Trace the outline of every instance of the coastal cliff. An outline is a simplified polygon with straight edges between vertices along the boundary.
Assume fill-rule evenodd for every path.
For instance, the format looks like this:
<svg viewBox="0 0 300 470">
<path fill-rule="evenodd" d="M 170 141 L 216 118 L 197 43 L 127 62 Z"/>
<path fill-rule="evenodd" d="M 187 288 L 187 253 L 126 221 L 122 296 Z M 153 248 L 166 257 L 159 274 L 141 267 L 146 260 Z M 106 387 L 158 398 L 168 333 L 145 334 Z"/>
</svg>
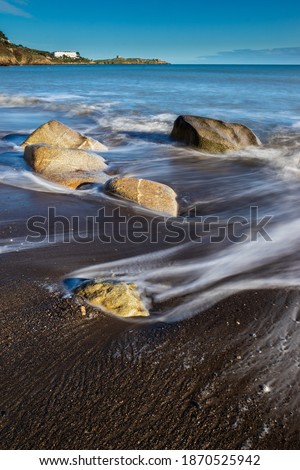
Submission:
<svg viewBox="0 0 300 470">
<path fill-rule="evenodd" d="M 112 59 L 98 60 L 93 60 L 79 56 L 75 58 L 64 56 L 56 58 L 54 52 L 43 51 L 29 48 L 22 45 L 17 45 L 9 41 L 3 32 L 0 31 L 0 66 L 19 65 L 51 65 L 74 64 L 125 64 L 123 65 L 132 64 L 167 64 L 167 62 L 157 59 L 126 58 L 118 57 Z"/>
</svg>

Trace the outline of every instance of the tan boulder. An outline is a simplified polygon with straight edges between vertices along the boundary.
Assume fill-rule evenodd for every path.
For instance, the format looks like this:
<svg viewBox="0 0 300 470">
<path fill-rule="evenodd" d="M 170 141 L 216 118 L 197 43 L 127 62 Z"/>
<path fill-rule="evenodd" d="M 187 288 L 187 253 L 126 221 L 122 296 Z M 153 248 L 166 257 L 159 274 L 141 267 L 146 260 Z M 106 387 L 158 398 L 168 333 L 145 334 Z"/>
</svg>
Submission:
<svg viewBox="0 0 300 470">
<path fill-rule="evenodd" d="M 171 133 L 171 137 L 176 140 L 198 148 L 201 150 L 213 153 L 219 153 L 238 150 L 250 146 L 256 146 L 262 144 L 257 136 L 248 128 L 242 124 L 225 122 L 218 120 L 209 118 L 187 115 L 180 116 L 175 120 L 173 129 Z"/>
<path fill-rule="evenodd" d="M 106 181 L 107 176 L 102 173 L 107 167 L 104 159 L 98 155 L 86 152 L 82 150 L 58 148 L 45 145 L 30 145 L 25 148 L 24 157 L 26 161 L 33 169 L 37 173 L 50 180 L 68 187 L 75 190 L 80 185 L 85 183 L 102 182 Z"/>
<path fill-rule="evenodd" d="M 128 177 L 124 177 L 120 178 L 115 178 L 110 180 L 106 183 L 105 190 L 114 194 L 130 200 L 146 208 L 172 216 L 177 216 L 178 212 L 178 205 L 176 199 L 176 194 L 173 189 L 166 185 L 148 180 Z"/>
<path fill-rule="evenodd" d="M 144 317 L 149 316 L 149 312 L 144 306 L 139 293 L 135 284 L 127 284 L 124 282 L 95 280 L 78 287 L 74 292 L 75 294 L 84 298 L 92 305 L 100 308 L 106 312 L 111 313 L 124 318 L 133 317 Z"/>
<path fill-rule="evenodd" d="M 34 144 L 46 144 L 62 148 L 79 149 L 99 151 L 104 151 L 108 148 L 98 141 L 85 136 L 63 124 L 55 120 L 51 120 L 41 126 L 32 133 L 21 145 L 23 147 Z"/>
<path fill-rule="evenodd" d="M 49 177 L 46 178 L 56 183 L 67 187 L 70 189 L 74 190 L 85 184 L 94 183 L 105 183 L 108 178 L 104 173 L 95 175 L 89 174 L 83 172 L 79 175 L 75 174 L 64 175 L 52 174 L 50 179 Z M 42 175 L 45 177 L 47 176 Z"/>
</svg>

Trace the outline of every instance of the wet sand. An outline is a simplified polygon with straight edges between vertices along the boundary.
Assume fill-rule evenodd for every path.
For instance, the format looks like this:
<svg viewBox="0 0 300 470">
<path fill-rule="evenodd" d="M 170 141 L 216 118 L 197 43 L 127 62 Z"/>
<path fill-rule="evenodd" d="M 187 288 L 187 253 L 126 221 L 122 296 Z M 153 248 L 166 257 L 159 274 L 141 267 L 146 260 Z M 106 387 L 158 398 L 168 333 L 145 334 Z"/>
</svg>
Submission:
<svg viewBox="0 0 300 470">
<path fill-rule="evenodd" d="M 300 449 L 300 427 L 293 394 L 279 393 L 275 388 L 265 394 L 260 379 L 270 365 L 260 359 L 256 346 L 280 317 L 281 311 L 294 301 L 294 291 L 275 290 L 246 292 L 232 296 L 192 319 L 172 324 L 159 323 L 145 326 L 118 320 L 87 307 L 87 315 L 83 318 L 78 300 L 64 298 L 61 280 L 70 272 L 83 266 L 158 250 L 157 246 L 132 244 L 104 246 L 96 242 L 92 244 L 61 244 L 1 255 L 1 334 L 0 442 L 2 449 Z M 46 213 L 48 205 L 54 205 L 65 215 L 94 213 L 97 202 L 80 200 L 73 196 L 38 193 L 1 186 L 1 220 L 11 220 L 10 229 L 14 236 L 22 236 L 27 233 L 23 222 L 29 215 Z M 272 303 L 279 306 L 275 313 L 269 313 Z M 124 208 L 129 215 L 132 209 Z"/>
</svg>

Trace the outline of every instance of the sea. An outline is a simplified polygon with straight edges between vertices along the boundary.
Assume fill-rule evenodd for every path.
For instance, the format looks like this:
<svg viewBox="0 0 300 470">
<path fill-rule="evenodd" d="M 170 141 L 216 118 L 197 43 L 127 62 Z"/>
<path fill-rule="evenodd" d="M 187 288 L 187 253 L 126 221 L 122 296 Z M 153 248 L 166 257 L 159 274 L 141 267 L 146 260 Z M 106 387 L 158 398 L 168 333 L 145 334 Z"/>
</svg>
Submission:
<svg viewBox="0 0 300 470">
<path fill-rule="evenodd" d="M 279 286 L 298 286 L 300 271 L 300 218 L 299 214 L 300 180 L 300 66 L 210 65 L 133 65 L 127 66 L 83 65 L 41 66 L 1 67 L 0 72 L 0 182 L 13 192 L 17 188 L 43 193 L 71 193 L 68 189 L 51 183 L 33 174 L 23 159 L 23 152 L 19 145 L 30 132 L 50 119 L 56 119 L 103 142 L 110 149 L 104 155 L 110 166 L 112 173 L 149 179 L 167 184 L 177 192 L 180 211 L 179 223 L 209 223 L 208 217 L 213 217 L 214 230 L 221 225 L 231 225 L 237 217 L 239 235 L 228 243 L 212 242 L 210 230 L 206 228 L 200 243 L 191 240 L 182 244 L 174 244 L 144 259 L 132 260 L 132 267 L 137 263 L 145 267 L 137 273 L 132 269 L 127 277 L 139 284 L 140 288 L 160 303 L 185 294 L 185 312 L 181 304 L 166 312 L 162 318 L 173 321 L 197 314 L 229 293 L 246 289 Z M 219 155 L 208 154 L 176 143 L 170 137 L 174 120 L 181 114 L 204 116 L 243 124 L 251 128 L 262 142 L 261 146 Z M 88 267 L 76 274 L 94 276 L 129 266 L 125 257 L 110 264 Z M 37 248 L 23 240 L 9 240 L 5 238 L 0 241 L 2 253 Z M 87 189 L 87 196 L 104 200 L 108 197 L 100 189 Z M 6 224 L 5 215 L 2 211 L 1 226 Z M 248 236 L 239 238 L 242 232 Z"/>
<path fill-rule="evenodd" d="M 25 162 L 20 144 L 34 129 L 49 120 L 56 119 L 83 133 L 98 139 L 109 148 L 103 155 L 108 162 L 111 175 L 123 175 L 154 180 L 171 186 L 178 195 L 179 217 L 170 222 L 184 229 L 189 236 L 177 243 L 174 234 L 170 243 L 159 244 L 141 254 L 140 243 L 138 253 L 123 248 L 109 259 L 109 245 L 104 248 L 108 253 L 101 262 L 101 252 L 92 265 L 74 254 L 71 272 L 64 272 L 66 295 L 73 295 L 68 279 L 118 278 L 136 284 L 155 322 L 177 322 L 201 313 L 227 297 L 247 290 L 278 289 L 278 302 L 271 305 L 267 314 L 277 322 L 270 324 L 270 335 L 256 340 L 256 349 L 284 386 L 285 378 L 296 377 L 300 374 L 299 344 L 300 328 L 300 66 L 208 65 L 133 65 L 127 66 L 69 65 L 63 66 L 0 67 L 0 188 L 11 202 L 10 210 L 3 204 L 0 210 L 0 254 L 9 262 L 8 254 L 39 253 L 40 244 L 29 242 L 25 235 L 9 235 L 7 228 L 20 223 L 21 205 L 47 204 L 47 198 L 55 194 L 71 198 L 76 212 L 76 202 L 107 204 L 121 205 L 150 220 L 157 215 L 125 201 L 116 200 L 104 193 L 101 185 L 80 191 L 72 191 L 34 175 Z M 209 117 L 243 124 L 251 128 L 262 142 L 261 146 L 219 155 L 205 153 L 175 142 L 170 137 L 174 121 L 178 116 L 187 114 Z M 23 196 L 13 197 L 21 189 Z M 258 330 L 260 320 L 256 318 Z"/>
</svg>

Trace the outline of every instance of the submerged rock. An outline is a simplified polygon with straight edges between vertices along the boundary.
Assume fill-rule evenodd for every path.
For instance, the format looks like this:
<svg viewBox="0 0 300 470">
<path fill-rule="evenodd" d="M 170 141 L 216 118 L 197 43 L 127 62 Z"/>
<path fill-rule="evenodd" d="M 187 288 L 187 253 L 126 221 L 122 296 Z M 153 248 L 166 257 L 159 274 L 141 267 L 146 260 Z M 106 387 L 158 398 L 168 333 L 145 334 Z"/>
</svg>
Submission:
<svg viewBox="0 0 300 470">
<path fill-rule="evenodd" d="M 76 295 L 84 297 L 90 304 L 100 308 L 107 312 L 126 318 L 130 317 L 149 316 L 149 311 L 145 308 L 138 292 L 136 284 L 126 284 L 125 282 L 109 281 L 92 281 L 77 288 L 74 292 Z"/>
<path fill-rule="evenodd" d="M 24 158 L 28 164 L 32 167 L 35 172 L 52 181 L 61 184 L 70 188 L 75 189 L 82 184 L 86 183 L 101 182 L 106 181 L 108 177 L 103 172 L 107 167 L 104 159 L 97 155 L 86 152 L 82 150 L 70 149 L 62 149 L 57 147 L 53 147 L 45 145 L 30 145 L 25 148 Z"/>
<path fill-rule="evenodd" d="M 46 144 L 62 148 L 102 151 L 107 150 L 107 147 L 98 141 L 85 136 L 63 124 L 55 120 L 51 120 L 38 128 L 20 145 L 23 147 L 33 144 Z"/>
<path fill-rule="evenodd" d="M 262 144 L 257 136 L 248 128 L 241 124 L 224 122 L 220 120 L 195 116 L 185 115 L 179 117 L 175 120 L 173 129 L 171 133 L 171 137 L 176 140 L 198 148 L 205 151 L 215 153 L 238 150 L 250 146 L 256 146 Z"/>
<path fill-rule="evenodd" d="M 172 216 L 177 216 L 178 210 L 178 205 L 176 199 L 176 194 L 173 189 L 166 185 L 148 180 L 126 177 L 116 178 L 109 180 L 106 184 L 105 188 L 107 191 L 132 201 L 146 208 Z"/>
</svg>

